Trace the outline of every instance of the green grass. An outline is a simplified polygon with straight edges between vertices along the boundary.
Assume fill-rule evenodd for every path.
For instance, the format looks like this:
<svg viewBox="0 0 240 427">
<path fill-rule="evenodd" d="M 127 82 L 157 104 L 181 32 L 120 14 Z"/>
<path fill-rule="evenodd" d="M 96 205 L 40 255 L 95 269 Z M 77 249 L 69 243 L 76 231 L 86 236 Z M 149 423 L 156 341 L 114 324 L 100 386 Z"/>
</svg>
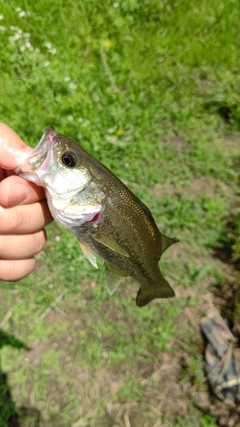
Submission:
<svg viewBox="0 0 240 427">
<path fill-rule="evenodd" d="M 35 146 L 47 125 L 55 126 L 57 130 L 73 138 L 118 175 L 149 206 L 162 232 L 180 237 L 181 243 L 170 249 L 162 259 L 163 272 L 176 290 L 177 297 L 170 301 L 157 301 L 142 309 L 136 308 L 134 300 L 138 287 L 130 279 L 110 298 L 105 288 L 103 265 L 96 271 L 83 256 L 75 238 L 55 224 L 48 226 L 49 241 L 44 252 L 37 257 L 38 265 L 34 274 L 17 284 L 1 282 L 0 322 L 7 313 L 11 313 L 4 325 L 4 331 L 36 350 L 29 353 L 5 343 L 1 351 L 2 371 L 6 372 L 16 406 L 36 407 L 41 413 L 42 425 L 69 427 L 81 419 L 84 425 L 100 425 L 106 411 L 122 426 L 127 413 L 132 426 L 139 425 L 138 408 L 143 426 L 151 426 L 161 419 L 164 426 L 211 427 L 216 426 L 216 416 L 199 410 L 193 397 L 188 393 L 172 396 L 161 368 L 167 356 L 170 367 L 178 364 L 179 370 L 171 380 L 175 384 L 179 379 L 200 394 L 208 391 L 204 378 L 201 336 L 199 330 L 199 318 L 205 309 L 204 297 L 215 285 L 226 281 L 222 267 L 212 255 L 214 247 L 224 240 L 229 217 L 239 194 L 240 79 L 239 33 L 240 5 L 234 0 L 216 1 L 157 0 L 81 1 L 14 0 L 10 2 L 0 1 L 0 120 L 7 123 L 31 146 Z M 231 243 L 239 257 L 239 224 L 237 219 Z M 185 402 L 183 413 L 179 413 L 174 399 Z M 180 353 L 188 365 L 183 369 L 178 359 Z"/>
</svg>

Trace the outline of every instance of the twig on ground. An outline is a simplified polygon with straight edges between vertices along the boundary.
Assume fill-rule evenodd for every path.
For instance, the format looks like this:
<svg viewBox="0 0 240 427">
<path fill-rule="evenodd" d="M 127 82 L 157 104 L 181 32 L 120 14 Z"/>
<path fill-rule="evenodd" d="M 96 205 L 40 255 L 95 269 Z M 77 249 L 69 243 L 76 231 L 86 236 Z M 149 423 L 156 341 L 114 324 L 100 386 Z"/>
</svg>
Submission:
<svg viewBox="0 0 240 427">
<path fill-rule="evenodd" d="M 2 329 L 5 325 L 9 319 L 12 315 L 15 307 L 16 307 L 16 305 L 22 304 L 23 301 L 21 300 L 17 300 L 16 303 L 17 304 L 10 309 L 8 311 L 5 315 L 1 322 L 0 323 L 0 329 Z"/>
<path fill-rule="evenodd" d="M 13 311 L 13 308 L 11 308 L 6 314 L 0 324 L 0 329 L 2 329 L 5 325 L 9 319 L 12 315 Z"/>
<path fill-rule="evenodd" d="M 88 422 L 91 417 L 95 416 L 96 411 L 90 411 L 85 417 L 80 419 L 80 420 L 75 423 L 72 424 L 71 427 L 87 427 L 89 424 L 89 422 Z"/>
<path fill-rule="evenodd" d="M 125 427 L 131 427 L 131 424 L 129 419 L 128 414 L 126 411 L 124 414 L 124 419 Z"/>
<path fill-rule="evenodd" d="M 35 323 L 38 323 L 48 316 L 50 312 L 54 309 L 55 309 L 62 313 L 60 314 L 66 315 L 66 313 L 61 310 L 57 305 L 63 298 L 66 295 L 67 291 L 68 290 L 66 290 L 56 298 L 52 304 L 35 320 Z"/>
</svg>

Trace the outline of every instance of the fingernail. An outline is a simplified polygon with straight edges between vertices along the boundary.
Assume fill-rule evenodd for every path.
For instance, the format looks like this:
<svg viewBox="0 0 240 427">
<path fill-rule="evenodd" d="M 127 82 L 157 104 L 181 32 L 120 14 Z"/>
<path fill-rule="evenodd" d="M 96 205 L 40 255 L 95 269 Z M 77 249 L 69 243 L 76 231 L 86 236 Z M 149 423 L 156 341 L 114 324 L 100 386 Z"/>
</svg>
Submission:
<svg viewBox="0 0 240 427">
<path fill-rule="evenodd" d="M 27 152 L 26 153 L 31 155 L 32 153 L 33 155 L 34 149 L 32 147 L 28 146 L 27 146 L 23 148 L 23 151 Z"/>
<path fill-rule="evenodd" d="M 26 186 L 23 184 L 21 184 L 17 183 L 19 184 L 14 184 L 10 187 L 8 201 L 8 206 L 15 206 L 13 205 L 23 204 L 25 200 L 26 200 L 28 196 L 28 192 Z"/>
<path fill-rule="evenodd" d="M 15 153 L 15 159 L 19 164 L 19 165 L 23 163 L 29 156 L 31 156 L 34 151 L 31 147 L 27 146 L 20 151 L 16 152 Z"/>
</svg>

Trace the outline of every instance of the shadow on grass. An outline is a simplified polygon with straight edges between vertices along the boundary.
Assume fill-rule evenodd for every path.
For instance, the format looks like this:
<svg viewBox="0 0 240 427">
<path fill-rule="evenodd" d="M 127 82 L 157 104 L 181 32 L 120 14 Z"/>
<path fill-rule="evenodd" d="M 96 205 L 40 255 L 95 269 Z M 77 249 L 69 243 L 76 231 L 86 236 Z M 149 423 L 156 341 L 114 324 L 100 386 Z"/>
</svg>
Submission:
<svg viewBox="0 0 240 427">
<path fill-rule="evenodd" d="M 38 427 L 40 420 L 40 414 L 38 410 L 34 408 L 30 408 L 22 407 L 17 409 L 15 404 L 12 398 L 11 390 L 9 384 L 7 375 L 3 372 L 0 364 L 0 427 Z M 7 345 L 15 348 L 20 349 L 29 350 L 29 348 L 25 343 L 1 330 L 0 331 L 0 349 Z"/>
</svg>

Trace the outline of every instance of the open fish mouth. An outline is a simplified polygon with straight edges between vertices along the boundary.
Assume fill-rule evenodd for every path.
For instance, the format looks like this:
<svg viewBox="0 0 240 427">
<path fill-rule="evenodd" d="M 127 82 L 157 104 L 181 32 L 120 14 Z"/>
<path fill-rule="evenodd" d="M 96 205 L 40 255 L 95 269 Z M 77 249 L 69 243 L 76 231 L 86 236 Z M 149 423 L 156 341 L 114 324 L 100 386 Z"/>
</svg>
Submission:
<svg viewBox="0 0 240 427">
<path fill-rule="evenodd" d="M 48 151 L 46 150 L 42 151 L 38 152 L 40 153 L 36 153 L 32 156 L 26 159 L 24 163 L 16 168 L 15 171 L 15 173 L 19 175 L 23 174 L 26 176 L 23 176 L 27 179 L 30 179 L 30 176 L 25 175 L 25 174 L 29 174 L 36 171 L 43 163 L 46 159 Z"/>
<path fill-rule="evenodd" d="M 41 138 L 34 151 L 34 154 L 26 159 L 22 164 L 15 169 L 15 173 L 19 175 L 24 174 L 24 178 L 34 182 L 36 181 L 36 177 L 31 174 L 35 172 L 41 167 L 41 169 L 47 169 L 49 166 L 49 162 L 47 158 L 49 157 L 49 153 L 51 153 L 55 142 L 56 141 L 57 133 L 52 127 L 48 127 L 43 134 Z M 50 158 L 52 157 L 50 154 Z"/>
</svg>

